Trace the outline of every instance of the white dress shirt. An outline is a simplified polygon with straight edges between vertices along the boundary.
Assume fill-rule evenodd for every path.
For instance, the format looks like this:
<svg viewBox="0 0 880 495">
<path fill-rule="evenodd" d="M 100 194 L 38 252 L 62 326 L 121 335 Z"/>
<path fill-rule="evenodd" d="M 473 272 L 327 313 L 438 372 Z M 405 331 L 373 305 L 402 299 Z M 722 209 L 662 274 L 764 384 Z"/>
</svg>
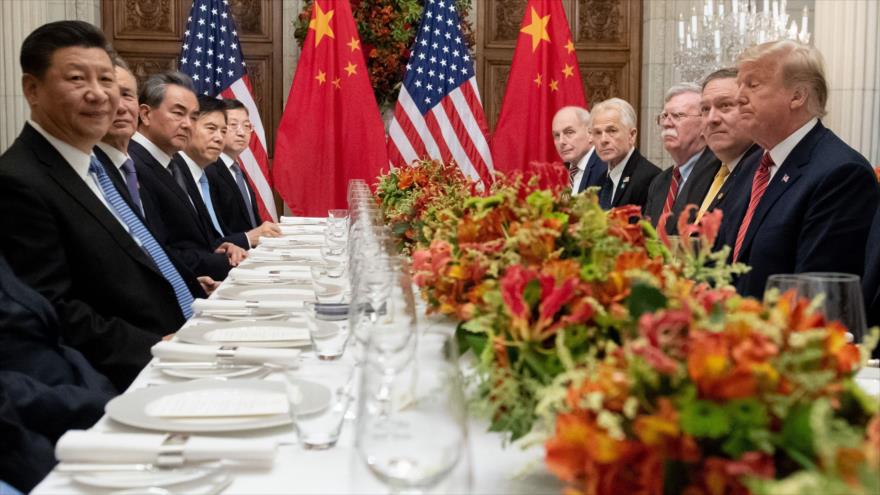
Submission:
<svg viewBox="0 0 880 495">
<path fill-rule="evenodd" d="M 770 156 L 773 160 L 774 164 L 770 169 L 770 179 L 771 181 L 775 174 L 790 154 L 795 146 L 818 124 L 818 118 L 813 118 L 803 126 L 794 132 L 769 151 Z"/>
<path fill-rule="evenodd" d="M 127 182 L 124 173 L 121 169 L 126 160 L 130 159 L 128 154 L 104 142 L 100 142 L 96 145 L 108 156 L 123 180 Z"/>
<path fill-rule="evenodd" d="M 203 202 L 207 203 L 202 192 L 201 185 L 199 181 L 204 174 L 204 170 L 193 160 L 185 153 L 182 151 L 178 152 L 178 153 L 187 165 L 190 172 L 194 181 L 195 186 L 202 196 Z"/>
<path fill-rule="evenodd" d="M 572 194 L 577 194 L 577 189 L 583 178 L 587 164 L 595 150 L 594 146 L 588 152 L 577 164 L 578 171 L 572 180 L 572 185 L 571 190 Z"/>
<path fill-rule="evenodd" d="M 159 148 L 151 141 L 146 137 L 137 131 L 132 137 L 132 140 L 143 146 L 169 173 L 171 173 L 169 166 L 171 161 L 171 157 Z"/>
<path fill-rule="evenodd" d="M 619 163 L 609 170 L 608 174 L 613 184 L 613 190 L 611 199 L 612 205 L 617 191 L 618 185 L 622 177 L 626 165 L 634 152 L 635 148 L 632 148 L 627 154 Z"/>
</svg>

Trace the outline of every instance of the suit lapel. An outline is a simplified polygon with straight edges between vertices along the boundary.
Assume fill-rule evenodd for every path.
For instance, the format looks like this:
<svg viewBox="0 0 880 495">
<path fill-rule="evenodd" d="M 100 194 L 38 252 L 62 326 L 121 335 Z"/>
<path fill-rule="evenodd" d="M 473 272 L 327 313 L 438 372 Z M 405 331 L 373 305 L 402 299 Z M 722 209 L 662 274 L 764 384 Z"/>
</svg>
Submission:
<svg viewBox="0 0 880 495">
<path fill-rule="evenodd" d="M 798 180 L 802 174 L 801 168 L 809 163 L 813 149 L 824 128 L 821 123 L 817 124 L 795 147 L 773 176 L 764 195 L 761 199 L 756 209 L 743 242 L 742 251 L 744 252 L 749 246 L 758 228 L 776 203 L 786 190 Z"/>
<path fill-rule="evenodd" d="M 616 207 L 619 206 L 624 195 L 628 190 L 632 176 L 635 170 L 637 163 L 641 156 L 638 151 L 634 149 L 629 161 L 626 164 L 619 182 L 615 190 L 612 202 L 612 207 Z"/>
<path fill-rule="evenodd" d="M 757 144 L 753 144 L 744 154 L 741 160 L 727 178 L 713 200 L 709 207 L 709 210 L 715 210 L 728 194 L 736 181 L 738 176 L 742 173 L 744 169 L 748 168 L 747 164 L 754 154 L 761 149 Z"/>
<path fill-rule="evenodd" d="M 172 159 L 170 166 L 176 166 L 184 176 L 188 193 L 202 225 L 210 234 L 209 239 L 215 239 L 222 237 L 223 233 L 217 233 L 210 219 L 210 217 L 200 191 L 197 187 L 194 179 L 185 161 L 179 155 L 175 155 Z"/>
<path fill-rule="evenodd" d="M 22 134 L 22 138 L 26 140 L 36 157 L 47 169 L 48 175 L 73 201 L 77 203 L 105 229 L 119 246 L 134 259 L 162 276 L 155 264 L 135 242 L 130 234 L 124 229 L 111 211 L 96 196 L 83 180 L 49 142 L 35 130 L 28 125 Z"/>
<path fill-rule="evenodd" d="M 216 168 L 218 175 L 226 184 L 234 194 L 239 211 L 239 214 L 243 216 L 247 223 L 250 223 L 250 216 L 247 209 L 247 204 L 241 195 L 236 181 L 222 159 L 217 161 L 214 165 Z"/>
</svg>

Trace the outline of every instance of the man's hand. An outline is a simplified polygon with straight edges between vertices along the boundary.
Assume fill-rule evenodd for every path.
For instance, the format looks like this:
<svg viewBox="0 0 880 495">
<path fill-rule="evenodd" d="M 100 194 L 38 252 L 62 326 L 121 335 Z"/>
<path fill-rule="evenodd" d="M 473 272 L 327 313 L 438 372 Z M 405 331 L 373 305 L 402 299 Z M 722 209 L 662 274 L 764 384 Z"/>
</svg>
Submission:
<svg viewBox="0 0 880 495">
<path fill-rule="evenodd" d="M 229 242 L 224 242 L 218 246 L 215 250 L 216 253 L 222 253 L 226 254 L 230 265 L 234 267 L 239 265 L 243 260 L 247 258 L 247 251 Z"/>
<path fill-rule="evenodd" d="M 208 276 L 200 276 L 196 278 L 207 295 L 211 295 L 214 291 L 216 289 L 220 286 L 220 282 L 216 281 L 212 278 Z"/>
<path fill-rule="evenodd" d="M 279 237 L 281 234 L 281 228 L 274 222 L 265 221 L 263 224 L 247 232 L 246 235 L 251 246 L 255 247 L 259 245 L 260 239 L 261 236 L 270 237 Z"/>
</svg>

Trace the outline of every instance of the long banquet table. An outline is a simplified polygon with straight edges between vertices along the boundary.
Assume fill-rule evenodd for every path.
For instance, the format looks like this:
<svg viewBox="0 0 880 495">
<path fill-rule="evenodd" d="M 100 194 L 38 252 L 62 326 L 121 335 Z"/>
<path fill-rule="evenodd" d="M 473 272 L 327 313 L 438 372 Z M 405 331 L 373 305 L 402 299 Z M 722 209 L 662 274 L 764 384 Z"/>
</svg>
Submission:
<svg viewBox="0 0 880 495">
<path fill-rule="evenodd" d="M 344 423 L 339 441 L 334 447 L 324 451 L 306 450 L 298 443 L 295 427 L 291 425 L 252 431 L 209 435 L 242 438 L 271 438 L 280 445 L 272 467 L 251 467 L 235 466 L 228 469 L 234 480 L 222 493 L 235 494 L 296 494 L 386 493 L 390 491 L 372 478 L 363 466 L 354 448 L 355 422 L 347 419 Z M 471 493 L 498 494 L 559 494 L 563 486 L 543 468 L 543 450 L 539 445 L 525 450 L 515 445 L 504 447 L 501 434 L 487 432 L 487 422 L 475 418 L 470 420 L 468 427 L 470 449 L 469 460 L 472 476 Z M 101 493 L 99 489 L 74 482 L 68 474 L 53 471 L 33 490 L 33 494 L 74 494 Z M 155 360 L 145 367 L 126 392 L 157 385 L 187 381 L 170 377 L 153 367 Z M 155 433 L 120 424 L 105 416 L 91 429 L 102 432 Z M 184 488 L 166 487 L 173 493 L 200 493 L 198 485 L 180 485 Z M 449 325 L 442 321 L 422 319 L 419 325 Z M 197 324 L 205 318 L 196 315 L 186 325 Z M 227 279 L 220 287 L 234 285 L 233 280 Z M 260 245 L 253 252 L 262 253 L 265 249 Z M 303 358 L 309 358 L 305 351 Z"/>
<path fill-rule="evenodd" d="M 345 420 L 339 442 L 331 449 L 320 451 L 306 450 L 297 443 L 296 431 L 292 424 L 263 430 L 210 435 L 243 438 L 270 438 L 280 445 L 273 465 L 261 468 L 236 466 L 228 468 L 234 482 L 222 493 L 237 494 L 293 494 L 388 493 L 389 491 L 368 474 L 354 447 L 354 420 Z M 492 494 L 561 494 L 562 484 L 543 467 L 543 451 L 540 444 L 524 450 L 517 445 L 504 447 L 501 434 L 487 432 L 487 422 L 472 417 L 468 426 L 470 449 L 468 462 L 472 473 L 471 493 Z M 31 492 L 37 494 L 75 494 L 98 493 L 95 488 L 78 484 L 68 475 L 53 471 Z M 167 376 L 153 366 L 152 361 L 138 376 L 126 393 L 142 388 L 181 381 Z M 875 396 L 880 396 L 880 368 L 867 368 L 858 375 L 856 382 Z M 104 416 L 92 429 L 103 432 L 134 432 L 153 433 L 120 424 Z M 182 488 L 168 487 L 172 493 L 201 493 L 198 486 L 182 485 Z M 431 325 L 441 325 L 451 332 L 451 324 L 440 320 L 421 319 L 422 330 Z M 186 324 L 197 324 L 205 319 L 197 315 Z M 266 248 L 260 246 L 253 251 L 258 254 L 265 252 Z M 220 287 L 235 285 L 228 278 Z M 308 358 L 308 351 L 303 357 Z"/>
</svg>

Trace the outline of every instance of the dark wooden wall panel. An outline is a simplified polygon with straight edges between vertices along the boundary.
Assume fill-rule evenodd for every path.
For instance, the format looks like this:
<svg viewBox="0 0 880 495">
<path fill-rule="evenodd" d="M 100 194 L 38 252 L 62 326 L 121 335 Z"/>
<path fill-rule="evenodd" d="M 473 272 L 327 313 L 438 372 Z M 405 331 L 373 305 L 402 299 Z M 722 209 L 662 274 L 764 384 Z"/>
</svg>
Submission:
<svg viewBox="0 0 880 495">
<path fill-rule="evenodd" d="M 131 66 L 140 83 L 150 75 L 160 71 L 177 68 L 177 62 L 189 12 L 192 5 L 192 0 L 102 0 L 102 27 L 114 47 Z M 283 110 L 283 32 L 282 2 L 275 0 L 229 0 L 229 7 L 236 24 L 249 74 L 254 90 L 254 98 L 260 112 L 267 135 L 270 157 L 273 152 L 275 132 Z"/>
</svg>

